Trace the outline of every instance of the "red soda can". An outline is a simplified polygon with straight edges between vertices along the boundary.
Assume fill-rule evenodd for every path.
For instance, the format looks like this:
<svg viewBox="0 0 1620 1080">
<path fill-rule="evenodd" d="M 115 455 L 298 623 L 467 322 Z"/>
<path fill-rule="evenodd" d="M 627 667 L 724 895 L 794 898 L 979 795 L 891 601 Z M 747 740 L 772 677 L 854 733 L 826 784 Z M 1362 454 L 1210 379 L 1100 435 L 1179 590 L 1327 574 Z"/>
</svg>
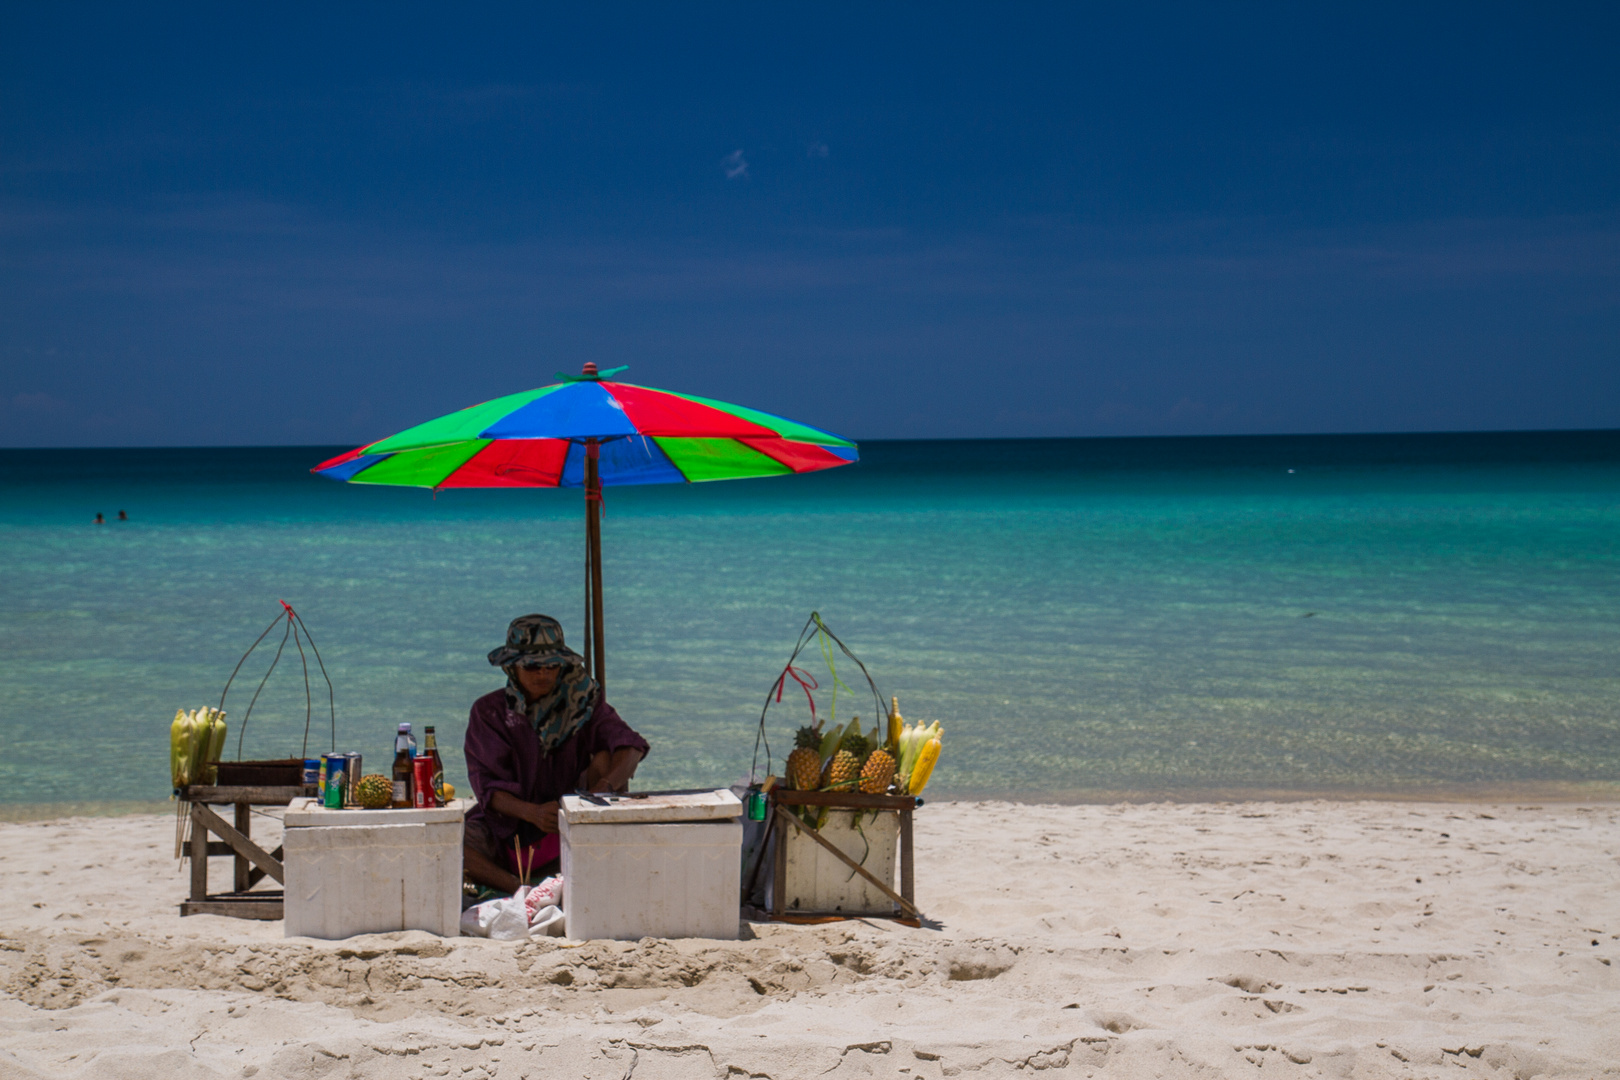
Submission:
<svg viewBox="0 0 1620 1080">
<path fill-rule="evenodd" d="M 433 785 L 434 761 L 430 756 L 415 756 L 412 761 L 414 778 L 414 807 L 419 808 L 428 808 L 437 806 Z"/>
</svg>

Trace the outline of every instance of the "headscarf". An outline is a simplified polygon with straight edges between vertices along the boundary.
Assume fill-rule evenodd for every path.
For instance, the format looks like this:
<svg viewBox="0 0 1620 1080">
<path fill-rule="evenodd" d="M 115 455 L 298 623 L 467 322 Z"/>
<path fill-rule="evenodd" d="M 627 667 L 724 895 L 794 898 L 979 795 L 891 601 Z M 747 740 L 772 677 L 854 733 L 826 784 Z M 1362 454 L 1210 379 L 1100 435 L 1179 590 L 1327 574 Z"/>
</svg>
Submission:
<svg viewBox="0 0 1620 1080">
<path fill-rule="evenodd" d="M 561 669 L 556 685 L 549 695 L 530 702 L 514 674 L 519 664 L 512 664 L 503 668 L 508 677 L 506 693 L 510 708 L 526 716 L 533 725 L 543 753 L 550 754 L 576 733 L 592 716 L 600 696 L 599 685 L 586 671 L 582 658 L 573 655 L 556 664 Z"/>
<path fill-rule="evenodd" d="M 583 657 L 566 646 L 561 625 L 556 619 L 540 614 L 531 614 L 516 618 L 509 624 L 505 644 L 487 654 L 489 663 L 502 669 L 507 675 L 506 695 L 510 708 L 527 716 L 536 731 L 543 753 L 551 754 L 590 719 L 600 698 L 600 685 L 587 673 Z M 543 699 L 530 702 L 515 676 L 515 669 L 519 667 L 557 666 L 562 669 L 553 691 Z"/>
</svg>

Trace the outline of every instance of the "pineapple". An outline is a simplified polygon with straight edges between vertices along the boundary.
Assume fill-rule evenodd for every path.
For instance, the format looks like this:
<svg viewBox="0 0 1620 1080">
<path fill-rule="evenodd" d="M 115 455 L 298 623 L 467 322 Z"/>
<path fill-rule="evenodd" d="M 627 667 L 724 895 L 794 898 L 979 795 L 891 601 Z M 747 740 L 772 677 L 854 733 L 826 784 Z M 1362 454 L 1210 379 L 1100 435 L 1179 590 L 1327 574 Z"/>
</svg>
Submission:
<svg viewBox="0 0 1620 1080">
<path fill-rule="evenodd" d="M 380 774 L 371 774 L 363 777 L 359 782 L 357 794 L 358 802 L 362 807 L 370 809 L 386 808 L 392 803 L 393 787 L 391 779 Z"/>
<path fill-rule="evenodd" d="M 839 749 L 828 766 L 828 787 L 834 789 L 842 789 L 852 786 L 860 775 L 860 760 L 848 750 Z"/>
<path fill-rule="evenodd" d="M 858 717 L 857 722 L 841 740 L 839 746 L 840 750 L 850 753 L 859 761 L 864 763 L 874 744 L 872 739 L 861 733 L 858 724 Z"/>
<path fill-rule="evenodd" d="M 819 748 L 821 737 L 818 727 L 807 726 L 799 728 L 795 735 L 795 748 L 787 758 L 785 770 L 789 788 L 796 790 L 815 790 L 818 784 L 821 761 Z"/>
<path fill-rule="evenodd" d="M 895 758 L 884 749 L 873 750 L 860 773 L 860 790 L 867 794 L 882 794 L 887 790 L 893 780 L 896 767 Z"/>
<path fill-rule="evenodd" d="M 854 786 L 860 777 L 862 767 L 871 751 L 871 741 L 860 732 L 858 723 L 852 723 L 850 730 L 840 741 L 838 750 L 829 763 L 826 774 L 827 786 L 836 789 L 845 789 Z"/>
</svg>

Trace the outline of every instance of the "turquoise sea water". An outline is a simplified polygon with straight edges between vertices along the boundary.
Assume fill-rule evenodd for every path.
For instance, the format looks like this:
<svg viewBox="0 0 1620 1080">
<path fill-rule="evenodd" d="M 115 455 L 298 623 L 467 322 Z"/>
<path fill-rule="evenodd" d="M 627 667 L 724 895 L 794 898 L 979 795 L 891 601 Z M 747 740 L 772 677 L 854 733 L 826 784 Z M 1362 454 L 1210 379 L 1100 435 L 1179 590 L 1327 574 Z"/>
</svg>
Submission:
<svg viewBox="0 0 1620 1080">
<path fill-rule="evenodd" d="M 1539 791 L 1620 780 L 1620 432 L 1468 435 L 864 443 L 862 464 L 816 475 L 706 485 L 609 489 L 605 530 L 609 698 L 655 745 L 640 780 L 660 787 L 732 782 L 748 771 L 760 707 L 809 611 L 818 608 L 911 718 L 941 719 L 948 734 L 932 794 L 1056 799 L 1242 792 L 1440 794 L 1486 787 Z M 453 779 L 463 780 L 458 747 L 469 701 L 501 683 L 484 659 L 513 615 L 543 610 L 576 633 L 582 604 L 582 496 L 576 491 L 423 492 L 343 486 L 308 476 L 307 468 L 342 448 L 0 451 L 0 802 L 162 799 L 168 793 L 166 731 L 176 707 L 214 704 L 236 660 L 288 599 L 309 623 L 336 686 L 338 743 L 380 765 L 396 721 L 437 724 Z M 298 754 L 305 718 L 303 683 L 291 645 L 245 732 L 246 756 Z M 778 762 L 806 708 L 786 695 L 768 722 Z M 261 649 L 229 696 L 233 733 L 268 658 Z M 328 747 L 323 683 L 317 681 L 313 751 Z M 840 697 L 838 715 L 871 714 L 871 697 Z"/>
</svg>

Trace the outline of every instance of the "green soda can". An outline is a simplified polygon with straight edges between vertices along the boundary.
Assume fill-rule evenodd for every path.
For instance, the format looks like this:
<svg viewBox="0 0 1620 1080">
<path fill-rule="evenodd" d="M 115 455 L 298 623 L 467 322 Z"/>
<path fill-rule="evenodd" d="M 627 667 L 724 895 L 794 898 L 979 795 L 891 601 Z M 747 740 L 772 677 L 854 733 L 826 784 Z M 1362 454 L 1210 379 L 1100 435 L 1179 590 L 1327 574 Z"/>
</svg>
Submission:
<svg viewBox="0 0 1620 1080">
<path fill-rule="evenodd" d="M 347 758 L 341 755 L 334 755 L 328 759 L 323 804 L 327 809 L 340 809 L 344 807 L 346 790 L 345 771 L 348 764 Z"/>
<path fill-rule="evenodd" d="M 338 753 L 323 753 L 319 760 L 319 766 L 317 794 L 324 804 L 326 793 L 328 775 L 335 769 L 342 769 L 346 761 L 346 755 Z"/>
</svg>

